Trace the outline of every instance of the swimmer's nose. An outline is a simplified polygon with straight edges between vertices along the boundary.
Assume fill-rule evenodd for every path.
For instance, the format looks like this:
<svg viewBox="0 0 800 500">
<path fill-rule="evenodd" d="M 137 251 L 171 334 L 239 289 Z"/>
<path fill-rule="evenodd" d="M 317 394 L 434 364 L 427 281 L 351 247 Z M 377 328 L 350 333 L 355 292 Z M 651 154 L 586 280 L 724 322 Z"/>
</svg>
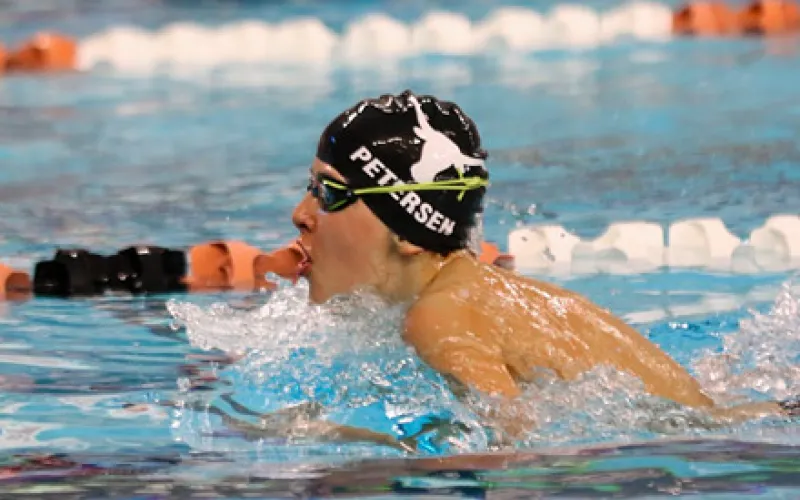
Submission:
<svg viewBox="0 0 800 500">
<path fill-rule="evenodd" d="M 318 208 L 316 200 L 308 193 L 306 193 L 302 200 L 296 207 L 292 215 L 292 221 L 301 233 L 312 232 L 316 229 L 316 212 Z"/>
</svg>

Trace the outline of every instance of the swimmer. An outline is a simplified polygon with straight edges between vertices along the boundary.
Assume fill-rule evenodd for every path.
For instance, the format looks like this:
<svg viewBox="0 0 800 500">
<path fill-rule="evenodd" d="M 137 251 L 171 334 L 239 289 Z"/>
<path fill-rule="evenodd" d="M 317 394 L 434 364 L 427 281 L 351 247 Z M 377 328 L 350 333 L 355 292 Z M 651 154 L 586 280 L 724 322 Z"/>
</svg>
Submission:
<svg viewBox="0 0 800 500">
<path fill-rule="evenodd" d="M 336 296 L 367 289 L 391 303 L 408 305 L 401 335 L 423 360 L 449 379 L 459 394 L 466 388 L 495 397 L 498 403 L 489 416 L 501 442 L 514 442 L 537 425 L 517 404 L 524 386 L 544 371 L 570 382 L 595 367 L 609 366 L 638 378 L 648 393 L 681 405 L 705 411 L 711 418 L 732 421 L 769 415 L 789 415 L 791 404 L 759 403 L 719 409 L 692 376 L 662 350 L 616 316 L 578 294 L 549 283 L 524 277 L 500 266 L 484 263 L 477 258 L 483 200 L 488 184 L 487 158 L 476 125 L 456 104 L 408 92 L 364 100 L 337 116 L 321 133 L 306 192 L 291 216 L 299 232 L 298 244 L 306 255 L 302 276 L 308 281 L 310 302 L 323 303 Z M 338 434 L 334 424 L 321 427 L 320 436 L 356 437 L 351 428 Z M 385 435 L 374 441 L 385 444 Z"/>
<path fill-rule="evenodd" d="M 488 182 L 487 157 L 475 124 L 456 104 L 409 92 L 364 100 L 337 116 L 322 132 L 311 168 L 307 193 L 293 211 L 292 220 L 300 232 L 299 242 L 310 261 L 305 274 L 312 303 L 323 303 L 337 295 L 368 289 L 390 302 L 408 304 L 402 337 L 426 363 L 461 386 L 508 401 L 508 411 L 498 407 L 496 417 L 509 436 L 516 436 L 535 425 L 511 409 L 526 383 L 533 382 L 541 369 L 569 381 L 602 364 L 639 378 L 648 393 L 685 406 L 705 410 L 715 418 L 736 420 L 791 412 L 790 404 L 760 403 L 720 409 L 680 364 L 622 320 L 577 293 L 478 261 L 474 248 Z"/>
</svg>

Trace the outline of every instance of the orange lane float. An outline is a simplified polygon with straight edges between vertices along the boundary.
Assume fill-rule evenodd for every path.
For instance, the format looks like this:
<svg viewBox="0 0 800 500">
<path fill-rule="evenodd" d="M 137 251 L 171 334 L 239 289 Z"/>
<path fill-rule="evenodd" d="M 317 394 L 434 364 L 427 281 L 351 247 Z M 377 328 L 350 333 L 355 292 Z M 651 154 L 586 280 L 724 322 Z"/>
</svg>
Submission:
<svg viewBox="0 0 800 500">
<path fill-rule="evenodd" d="M 270 280 L 266 277 L 271 273 L 296 283 L 309 264 L 305 253 L 297 242 L 294 242 L 289 245 L 269 253 L 257 255 L 254 264 L 254 273 L 256 281 L 256 289 L 274 289 L 278 285 Z"/>
<path fill-rule="evenodd" d="M 4 46 L 0 42 L 0 75 L 2 75 L 5 71 L 5 70 L 7 63 L 7 59 L 8 55 L 6 50 Z"/>
<path fill-rule="evenodd" d="M 189 259 L 187 272 L 172 268 L 159 268 L 159 264 L 145 264 L 137 273 L 144 273 L 133 281 L 158 282 L 163 281 L 162 273 L 182 273 L 178 282 L 181 290 L 192 292 L 231 290 L 247 291 L 274 290 L 278 288 L 276 277 L 296 283 L 309 267 L 310 263 L 303 248 L 297 241 L 267 253 L 242 241 L 217 240 L 192 246 L 185 254 Z M 54 290 L 63 288 L 62 283 L 71 283 L 81 289 L 68 286 L 56 294 L 63 296 L 103 293 L 108 286 L 110 264 L 101 264 L 106 259 L 118 259 L 119 255 L 104 257 L 84 250 L 58 251 L 56 261 L 39 262 L 36 266 L 36 278 L 33 284 L 29 273 L 0 264 L 0 300 L 23 299 L 35 294 L 52 295 Z M 483 242 L 478 257 L 481 262 L 512 270 L 515 261 L 512 255 L 504 253 L 493 243 Z M 87 270 L 98 267 L 106 270 L 97 275 L 87 274 Z M 180 254 L 185 252 L 157 248 L 157 253 L 164 251 Z M 135 293 L 152 292 L 146 285 Z M 62 268 L 45 270 L 48 265 Z M 87 282 L 93 285 L 86 288 Z M 129 249 L 124 252 L 130 255 Z"/>
<path fill-rule="evenodd" d="M 19 300 L 24 299 L 30 296 L 32 288 L 31 280 L 29 274 L 25 272 L 0 263 L 0 300 Z"/>
<path fill-rule="evenodd" d="M 486 242 L 481 242 L 481 252 L 478 256 L 479 260 L 484 263 L 493 265 L 510 270 L 514 268 L 515 263 L 513 255 L 501 252 L 498 246 L 492 243 Z"/>
<path fill-rule="evenodd" d="M 775 36 L 800 31 L 800 5 L 793 0 L 753 0 L 739 10 L 719 0 L 696 0 L 683 5 L 673 14 L 672 27 L 673 34 L 687 36 L 726 36 L 747 34 L 748 35 Z"/>
<path fill-rule="evenodd" d="M 56 33 L 48 32 L 40 32 L 21 44 L 16 50 L 11 50 L 4 65 L 7 72 L 51 72 L 70 71 L 76 69 L 78 47 L 76 42 L 73 38 Z"/>
<path fill-rule="evenodd" d="M 688 3 L 675 12 L 673 16 L 673 33 L 680 35 L 693 36 L 716 36 L 731 35 L 739 32 L 738 18 L 734 10 L 722 1 L 697 1 Z"/>
<path fill-rule="evenodd" d="M 261 251 L 241 241 L 213 241 L 193 246 L 189 251 L 190 271 L 186 281 L 191 290 L 216 289 L 241 289 L 245 288 L 254 289 L 254 261 Z"/>
<path fill-rule="evenodd" d="M 276 289 L 278 285 L 264 277 L 269 273 L 294 281 L 299 278 L 299 267 L 304 255 L 295 243 L 269 253 L 264 253 L 259 249 L 240 241 L 213 241 L 194 246 L 189 250 L 190 272 L 186 281 L 192 291 L 219 289 L 250 290 Z"/>
<path fill-rule="evenodd" d="M 242 242 L 224 242 L 220 241 L 197 245 L 190 250 L 191 274 L 187 281 L 193 290 L 200 290 L 204 288 L 227 289 L 274 290 L 278 285 L 267 277 L 270 273 L 296 284 L 308 264 L 305 253 L 297 242 L 268 253 L 263 253 L 259 250 Z M 501 252 L 497 246 L 491 243 L 483 242 L 479 261 L 509 269 L 513 268 L 514 262 L 513 256 Z"/>
<path fill-rule="evenodd" d="M 740 11 L 738 22 L 742 31 L 749 34 L 766 35 L 776 35 L 800 31 L 800 5 L 794 2 L 786 0 L 755 0 Z"/>
</svg>

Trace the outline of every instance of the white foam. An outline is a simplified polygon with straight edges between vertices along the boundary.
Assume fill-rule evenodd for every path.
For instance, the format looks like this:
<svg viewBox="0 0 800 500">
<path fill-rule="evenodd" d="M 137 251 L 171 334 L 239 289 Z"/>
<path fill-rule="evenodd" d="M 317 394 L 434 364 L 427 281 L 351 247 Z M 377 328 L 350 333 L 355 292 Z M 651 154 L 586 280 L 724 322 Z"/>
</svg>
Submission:
<svg viewBox="0 0 800 500">
<path fill-rule="evenodd" d="M 589 274 L 599 272 L 625 274 L 633 272 L 649 272 L 664 266 L 678 268 L 702 268 L 721 272 L 746 273 L 800 269 L 800 216 L 784 214 L 770 217 L 744 241 L 732 233 L 720 218 L 698 218 L 681 220 L 669 225 L 666 240 L 662 225 L 644 221 L 626 221 L 612 223 L 603 234 L 597 238 L 584 240 L 559 225 L 524 226 L 511 231 L 508 236 L 508 251 L 515 256 L 517 268 L 523 271 L 545 272 L 551 274 Z"/>
<path fill-rule="evenodd" d="M 740 321 L 740 331 L 723 337 L 723 350 L 709 349 L 705 356 L 694 362 L 698 379 L 709 393 L 720 402 L 745 395 L 749 400 L 753 391 L 760 392 L 778 400 L 796 396 L 800 390 L 800 369 L 797 365 L 796 358 L 800 342 L 800 303 L 797 285 L 787 281 L 781 288 L 770 311 L 765 314 L 754 312 L 752 317 Z"/>
<path fill-rule="evenodd" d="M 501 48 L 511 52 L 527 52 L 546 49 L 591 49 L 625 36 L 650 41 L 668 39 L 671 29 L 671 12 L 668 6 L 650 2 L 634 1 L 605 12 L 578 5 L 558 5 L 546 13 L 524 8 L 498 8 L 483 19 L 473 22 L 462 14 L 442 11 L 429 12 L 417 21 L 407 24 L 382 14 L 371 14 L 354 20 L 337 34 L 318 19 L 309 17 L 291 19 L 275 24 L 254 20 L 232 23 L 214 29 L 191 23 L 174 23 L 154 32 L 128 26 L 118 26 L 83 39 L 79 49 L 79 66 L 83 71 L 105 63 L 122 71 L 147 72 L 179 66 L 206 67 L 234 64 L 283 63 L 320 65 L 333 61 L 353 63 L 379 63 L 386 60 L 426 54 L 472 55 Z"/>
</svg>

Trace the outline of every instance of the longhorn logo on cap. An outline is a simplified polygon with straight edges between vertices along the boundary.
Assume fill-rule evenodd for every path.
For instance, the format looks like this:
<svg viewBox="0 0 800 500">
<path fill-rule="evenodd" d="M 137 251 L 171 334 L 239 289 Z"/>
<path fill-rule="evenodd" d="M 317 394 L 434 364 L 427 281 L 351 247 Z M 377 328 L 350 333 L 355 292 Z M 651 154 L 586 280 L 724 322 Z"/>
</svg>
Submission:
<svg viewBox="0 0 800 500">
<path fill-rule="evenodd" d="M 418 126 L 413 128 L 415 134 L 424 141 L 421 151 L 419 161 L 412 165 L 410 171 L 412 177 L 417 183 L 432 182 L 438 174 L 453 166 L 457 171 L 462 176 L 469 166 L 484 167 L 484 161 L 463 154 L 457 145 L 448 137 L 431 126 L 422 110 L 421 105 L 413 94 L 409 99 L 416 111 Z"/>
</svg>

